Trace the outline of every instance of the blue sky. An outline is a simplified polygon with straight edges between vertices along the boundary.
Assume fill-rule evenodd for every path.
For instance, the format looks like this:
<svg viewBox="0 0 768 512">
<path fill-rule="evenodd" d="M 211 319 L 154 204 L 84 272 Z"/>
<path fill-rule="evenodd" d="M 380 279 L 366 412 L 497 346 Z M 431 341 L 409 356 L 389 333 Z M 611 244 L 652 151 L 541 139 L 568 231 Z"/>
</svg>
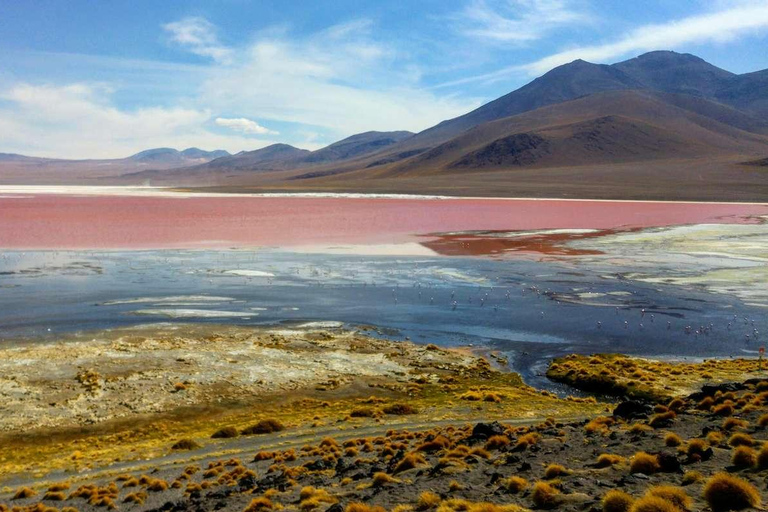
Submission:
<svg viewBox="0 0 768 512">
<path fill-rule="evenodd" d="M 312 150 L 354 133 L 370 130 L 420 130 L 462 113 L 517 88 L 555 66 L 578 58 L 610 64 L 657 48 L 693 53 L 731 72 L 742 73 L 768 68 L 768 0 L 651 0 L 642 2 L 614 0 L 334 0 L 278 1 L 212 0 L 204 1 L 0 0 L 0 152 L 75 158 L 124 156 L 153 146 L 200 147 L 205 149 L 250 150 L 281 141 Z"/>
</svg>

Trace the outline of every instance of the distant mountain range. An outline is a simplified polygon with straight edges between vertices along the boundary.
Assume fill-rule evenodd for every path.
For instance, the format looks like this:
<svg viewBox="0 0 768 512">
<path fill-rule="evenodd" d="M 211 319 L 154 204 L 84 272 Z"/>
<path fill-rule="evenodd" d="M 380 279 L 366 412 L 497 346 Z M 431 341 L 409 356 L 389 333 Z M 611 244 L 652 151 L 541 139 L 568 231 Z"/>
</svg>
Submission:
<svg viewBox="0 0 768 512">
<path fill-rule="evenodd" d="M 14 154 L 0 153 L 0 183 L 5 184 L 106 184 L 111 180 L 121 180 L 123 175 L 149 168 L 161 170 L 202 164 L 217 158 L 229 156 L 228 152 L 223 150 L 207 151 L 196 148 L 189 148 L 181 151 L 170 148 L 156 148 L 143 151 L 122 159 L 98 159 L 72 160 L 32 157 Z"/>
<path fill-rule="evenodd" d="M 415 134 L 408 132 L 369 132 L 353 136 L 311 153 L 282 143 L 232 156 L 206 153 L 193 165 L 182 165 L 187 151 L 165 154 L 165 149 L 139 153 L 142 163 L 164 162 L 165 166 L 151 165 L 103 179 L 114 182 L 215 188 L 219 190 L 332 190 L 493 195 L 620 198 L 768 200 L 768 174 L 763 163 L 768 156 L 768 70 L 737 75 L 712 65 L 693 55 L 658 50 L 614 65 L 599 65 L 580 60 L 558 67 L 526 85 L 468 113 Z M 0 176 L 5 168 L 0 161 Z"/>
</svg>

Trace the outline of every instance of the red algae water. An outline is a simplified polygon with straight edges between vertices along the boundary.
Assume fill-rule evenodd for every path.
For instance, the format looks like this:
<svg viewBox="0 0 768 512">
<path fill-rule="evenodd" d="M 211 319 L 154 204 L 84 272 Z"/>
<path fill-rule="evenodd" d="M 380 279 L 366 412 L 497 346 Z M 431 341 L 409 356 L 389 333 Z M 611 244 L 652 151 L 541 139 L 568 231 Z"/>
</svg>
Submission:
<svg viewBox="0 0 768 512">
<path fill-rule="evenodd" d="M 626 229 L 702 223 L 759 223 L 758 217 L 768 215 L 768 205 L 721 203 L 682 203 L 543 199 L 413 198 L 222 196 L 170 196 L 162 197 L 34 194 L 0 196 L 0 249 L 119 249 L 206 248 L 348 244 L 389 244 L 428 240 L 424 235 L 462 231 L 515 231 L 553 229 Z"/>
</svg>

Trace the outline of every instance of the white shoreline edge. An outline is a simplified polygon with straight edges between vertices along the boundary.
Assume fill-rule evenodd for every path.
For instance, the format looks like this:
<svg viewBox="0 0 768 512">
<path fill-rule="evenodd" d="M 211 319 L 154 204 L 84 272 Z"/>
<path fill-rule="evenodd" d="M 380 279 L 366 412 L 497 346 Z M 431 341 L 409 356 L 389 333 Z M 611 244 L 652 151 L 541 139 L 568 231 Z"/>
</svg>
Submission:
<svg viewBox="0 0 768 512">
<path fill-rule="evenodd" d="M 610 199 L 566 198 L 548 197 L 544 198 L 528 197 L 455 196 L 408 194 L 317 192 L 251 193 L 182 192 L 174 188 L 160 187 L 87 186 L 0 185 L 0 199 L 29 199 L 31 195 L 102 196 L 187 198 L 236 198 L 241 197 L 260 198 L 337 198 L 360 199 L 396 199 L 419 200 L 452 200 L 457 201 L 472 200 L 541 201 L 576 202 L 619 203 L 682 204 L 768 206 L 768 200 L 763 202 L 702 201 Z"/>
</svg>

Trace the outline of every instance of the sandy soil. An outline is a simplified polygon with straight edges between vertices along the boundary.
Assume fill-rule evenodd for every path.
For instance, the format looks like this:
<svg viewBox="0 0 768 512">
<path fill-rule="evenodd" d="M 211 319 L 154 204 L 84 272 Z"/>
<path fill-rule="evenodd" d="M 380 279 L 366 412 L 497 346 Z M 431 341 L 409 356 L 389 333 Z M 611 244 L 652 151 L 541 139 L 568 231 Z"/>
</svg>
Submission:
<svg viewBox="0 0 768 512">
<path fill-rule="evenodd" d="M 90 339 L 66 339 L 56 343 L 31 343 L 21 346 L 6 345 L 0 349 L 0 431 L 14 431 L 38 428 L 79 426 L 138 415 L 165 412 L 187 406 L 247 402 L 253 398 L 322 386 L 338 387 L 357 378 L 382 379 L 406 382 L 414 377 L 408 375 L 408 365 L 412 360 L 442 358 L 445 363 L 470 364 L 475 358 L 447 352 L 425 352 L 408 343 L 397 345 L 348 331 L 317 329 L 254 329 L 223 327 L 170 325 L 157 327 L 122 329 L 98 334 Z"/>
</svg>

